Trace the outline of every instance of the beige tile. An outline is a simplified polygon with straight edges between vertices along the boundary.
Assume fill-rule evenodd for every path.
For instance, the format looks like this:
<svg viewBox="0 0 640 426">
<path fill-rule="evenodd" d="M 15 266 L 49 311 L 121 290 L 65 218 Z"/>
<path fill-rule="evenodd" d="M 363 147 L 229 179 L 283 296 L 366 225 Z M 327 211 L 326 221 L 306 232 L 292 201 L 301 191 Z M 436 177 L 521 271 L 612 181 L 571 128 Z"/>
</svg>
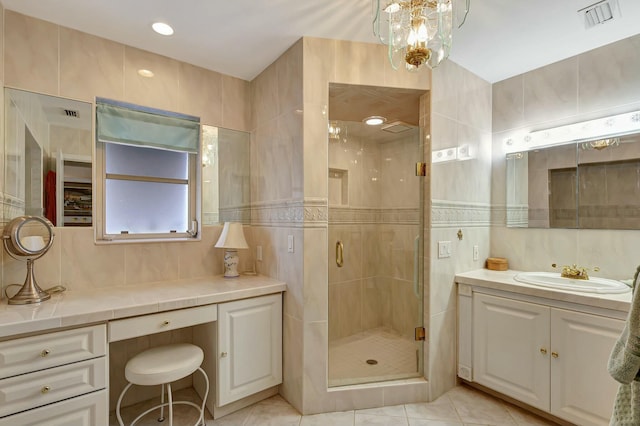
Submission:
<svg viewBox="0 0 640 426">
<path fill-rule="evenodd" d="M 463 386 L 459 386 L 449 391 L 448 396 L 454 405 L 459 416 L 463 422 L 468 423 L 490 424 L 498 426 L 501 425 L 515 425 L 515 422 L 509 413 L 501 402 L 485 394 L 470 388 Z"/>
<path fill-rule="evenodd" d="M 302 416 L 292 407 L 279 397 L 274 397 L 255 405 L 253 410 L 247 418 L 244 424 L 246 426 L 256 425 L 257 426 L 298 426 Z"/>
<path fill-rule="evenodd" d="M 354 411 L 347 411 L 345 412 L 336 412 L 311 415 L 307 415 L 303 416 L 301 421 L 300 426 L 325 426 L 329 425 L 334 426 L 353 426 L 354 422 Z"/>
<path fill-rule="evenodd" d="M 460 422 L 460 419 L 452 402 L 447 396 L 441 396 L 441 397 L 432 402 L 406 404 L 405 406 L 408 418 L 412 418 L 448 422 Z"/>
<path fill-rule="evenodd" d="M 328 326 L 326 321 L 317 321 L 304 324 L 304 350 L 305 357 L 303 361 L 303 387 L 304 391 L 303 400 L 304 411 L 308 413 L 318 413 L 334 411 L 345 411 L 354 408 L 340 407 L 336 406 L 336 395 L 331 393 L 327 392 L 328 350 Z"/>
<path fill-rule="evenodd" d="M 305 321 L 327 321 L 327 308 L 328 302 L 327 279 L 327 253 L 325 250 L 327 238 L 327 232 L 326 228 L 311 229 L 307 228 L 303 232 L 304 249 L 303 247 L 304 257 L 303 279 L 304 287 L 304 317 Z"/>
<path fill-rule="evenodd" d="M 379 416 L 375 415 L 369 415 L 356 413 L 354 425 L 358 426 L 363 425 L 374 425 L 397 426 L 408 425 L 408 421 L 406 417 Z"/>
<path fill-rule="evenodd" d="M 124 100 L 139 105 L 179 112 L 179 61 L 128 46 L 125 46 L 124 89 Z M 140 76 L 137 71 L 141 69 L 146 69 L 153 72 L 154 76 L 150 78 Z"/>
<path fill-rule="evenodd" d="M 385 70 L 387 58 L 385 46 L 378 44 L 374 44 L 343 41 L 336 41 L 336 82 L 352 84 L 373 85 L 380 85 L 384 84 Z"/>
<path fill-rule="evenodd" d="M 355 410 L 356 415 L 360 414 L 367 415 L 383 416 L 398 417 L 406 417 L 405 406 L 403 405 L 397 405 L 393 406 L 387 406 L 374 408 Z"/>
<path fill-rule="evenodd" d="M 285 314 L 283 316 L 283 382 L 280 386 L 279 390 L 282 396 L 295 408 L 302 412 L 302 403 L 303 389 L 302 385 L 303 379 L 303 334 L 302 321 Z"/>
<path fill-rule="evenodd" d="M 214 247 L 221 232 L 222 226 L 203 226 L 201 241 L 191 241 L 187 242 L 173 243 L 178 249 L 179 253 L 179 278 L 183 279 L 188 278 L 196 278 L 216 275 L 220 275 L 224 273 L 224 250 Z M 240 249 L 239 254 L 241 260 L 245 257 L 245 251 Z M 239 264 L 239 271 L 247 270 L 245 266 Z M 166 246 L 172 243 L 165 243 Z"/>
<path fill-rule="evenodd" d="M 274 119 L 280 114 L 278 100 L 277 62 L 284 59 L 280 58 L 268 67 L 251 82 L 252 125 L 254 129 Z"/>
<path fill-rule="evenodd" d="M 108 245 L 95 245 L 93 228 L 65 228 L 57 228 L 62 246 L 61 266 L 62 284 L 73 290 L 118 286 L 125 285 L 125 248 L 122 244 Z"/>
<path fill-rule="evenodd" d="M 579 112 L 584 113 L 601 110 L 636 102 L 640 99 L 640 87 L 638 83 L 636 70 L 640 68 L 640 35 L 636 35 L 617 42 L 592 50 L 577 56 L 579 64 L 578 84 L 579 90 Z"/>
<path fill-rule="evenodd" d="M 216 72 L 212 71 L 182 62 L 178 64 L 179 79 L 178 102 L 177 111 L 195 116 L 200 117 L 202 123 L 217 126 L 222 126 L 222 75 Z"/>
<path fill-rule="evenodd" d="M 177 243 L 141 243 L 139 244 L 127 244 L 125 248 L 125 285 L 132 285 L 160 281 L 174 280 L 179 278 L 179 257 L 180 249 Z"/>
<path fill-rule="evenodd" d="M 279 112 L 292 111 L 302 108 L 303 98 L 303 42 L 301 38 L 289 48 L 276 62 Z"/>
<path fill-rule="evenodd" d="M 524 120 L 528 123 L 534 123 L 547 120 L 551 117 L 567 117 L 577 113 L 578 97 L 578 77 L 577 73 L 578 65 L 577 56 L 525 73 L 524 77 Z"/>
<path fill-rule="evenodd" d="M 9 86 L 47 94 L 57 95 L 59 78 L 58 62 L 59 54 L 58 38 L 59 30 L 57 25 L 8 10 L 6 10 L 4 17 L 5 32 L 4 47 L 4 83 Z"/>
<path fill-rule="evenodd" d="M 124 45 L 85 33 L 64 27 L 60 27 L 60 95 L 66 97 L 85 100 L 93 103 L 95 96 L 115 99 L 124 99 Z"/>
<path fill-rule="evenodd" d="M 4 70 L 5 54 L 4 42 L 5 34 L 5 18 L 0 19 L 0 75 L 0 81 L 4 82 L 5 80 Z M 0 12 L 4 18 L 5 9 L 1 4 L 0 6 Z"/>
<path fill-rule="evenodd" d="M 221 79 L 222 93 L 222 127 L 230 129 L 245 131 L 251 131 L 252 127 L 250 122 L 251 100 L 251 90 L 249 82 L 233 77 L 222 75 Z"/>
<path fill-rule="evenodd" d="M 441 314 L 431 316 L 429 320 L 428 338 L 430 351 L 429 355 L 428 374 L 430 385 L 430 398 L 436 398 L 455 387 L 457 379 L 456 368 L 456 310 L 452 309 Z"/>
<path fill-rule="evenodd" d="M 519 75 L 493 84 L 492 89 L 492 131 L 496 132 L 518 127 L 522 125 L 524 121 L 523 104 L 523 75 Z"/>
<path fill-rule="evenodd" d="M 270 161 L 264 165 L 269 172 L 276 177 L 276 199 L 302 199 L 310 194 L 303 193 L 302 182 L 306 180 L 305 176 L 308 172 L 303 166 L 303 116 L 294 110 L 282 113 L 277 120 L 277 133 L 275 138 L 269 146 L 267 159 Z M 324 176 L 326 182 L 326 170 Z"/>
<path fill-rule="evenodd" d="M 322 105 L 327 105 L 328 101 L 328 91 L 329 81 L 335 81 L 335 63 L 336 41 L 332 40 L 307 37 L 303 37 L 304 50 L 303 57 L 304 65 L 303 69 L 304 75 L 304 97 L 306 102 Z"/>
</svg>

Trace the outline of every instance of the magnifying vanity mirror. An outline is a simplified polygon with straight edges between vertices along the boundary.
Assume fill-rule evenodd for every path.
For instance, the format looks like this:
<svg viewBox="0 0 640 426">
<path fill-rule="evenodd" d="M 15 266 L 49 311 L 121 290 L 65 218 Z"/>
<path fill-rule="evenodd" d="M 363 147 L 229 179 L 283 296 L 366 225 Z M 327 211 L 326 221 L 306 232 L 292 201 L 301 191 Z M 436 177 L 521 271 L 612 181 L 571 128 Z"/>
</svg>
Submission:
<svg viewBox="0 0 640 426">
<path fill-rule="evenodd" d="M 506 154 L 507 227 L 597 229 L 640 229 L 640 132 L 631 132 L 623 134 L 602 136 L 595 138 L 513 152 Z M 635 112 L 638 118 L 634 122 L 635 113 L 630 113 L 630 122 L 637 123 L 640 118 L 640 113 Z"/>
<path fill-rule="evenodd" d="M 14 259 L 27 262 L 27 273 L 24 283 L 19 291 L 8 299 L 8 303 L 21 305 L 37 303 L 48 300 L 51 296 L 52 291 L 42 290 L 37 283 L 34 274 L 34 262 L 46 254 L 52 245 L 54 240 L 53 225 L 45 218 L 34 216 L 21 216 L 14 219 L 5 226 L 2 237 L 5 250 Z M 60 291 L 56 287 L 53 291 Z"/>
</svg>

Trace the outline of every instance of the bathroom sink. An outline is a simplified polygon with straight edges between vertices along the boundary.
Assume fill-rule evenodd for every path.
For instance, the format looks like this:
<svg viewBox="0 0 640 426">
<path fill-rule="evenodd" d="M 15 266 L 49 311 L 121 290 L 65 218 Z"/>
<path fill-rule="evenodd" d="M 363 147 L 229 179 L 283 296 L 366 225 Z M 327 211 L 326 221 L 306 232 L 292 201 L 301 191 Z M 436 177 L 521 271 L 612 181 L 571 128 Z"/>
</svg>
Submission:
<svg viewBox="0 0 640 426">
<path fill-rule="evenodd" d="M 564 290 L 592 293 L 608 294 L 615 293 L 625 293 L 631 290 L 629 286 L 619 281 L 596 277 L 591 277 L 587 280 L 574 279 L 561 277 L 560 273 L 550 272 L 521 272 L 514 276 L 514 280 L 527 284 Z"/>
</svg>

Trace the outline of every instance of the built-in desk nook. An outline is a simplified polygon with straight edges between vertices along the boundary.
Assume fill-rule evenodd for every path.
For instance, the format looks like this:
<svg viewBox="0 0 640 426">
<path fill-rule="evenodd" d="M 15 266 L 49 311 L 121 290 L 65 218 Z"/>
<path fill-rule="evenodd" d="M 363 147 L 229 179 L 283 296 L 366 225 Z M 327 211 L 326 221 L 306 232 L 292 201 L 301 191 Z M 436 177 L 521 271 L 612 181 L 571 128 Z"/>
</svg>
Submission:
<svg viewBox="0 0 640 426">
<path fill-rule="evenodd" d="M 123 347 L 146 349 L 156 341 L 173 340 L 174 334 L 188 329 L 187 337 L 204 350 L 205 356 L 202 366 L 212 385 L 205 406 L 216 419 L 276 393 L 282 378 L 282 292 L 286 290 L 286 283 L 262 276 L 242 276 L 234 279 L 217 277 L 79 291 L 67 291 L 37 305 L 0 305 L 0 425 L 57 425 L 76 424 L 100 426 L 109 424 L 109 411 L 114 409 L 113 397 L 121 392 L 119 380 L 112 379 L 123 373 L 113 370 L 123 368 L 120 353 Z M 203 383 L 196 377 L 185 386 L 191 386 L 202 396 Z"/>
</svg>

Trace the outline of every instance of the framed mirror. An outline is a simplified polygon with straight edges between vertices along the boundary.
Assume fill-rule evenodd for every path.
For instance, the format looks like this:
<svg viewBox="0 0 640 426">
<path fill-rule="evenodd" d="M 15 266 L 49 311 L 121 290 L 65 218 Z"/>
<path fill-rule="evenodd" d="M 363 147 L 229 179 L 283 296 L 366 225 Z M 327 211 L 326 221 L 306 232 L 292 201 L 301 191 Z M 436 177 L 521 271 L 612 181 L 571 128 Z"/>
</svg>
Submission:
<svg viewBox="0 0 640 426">
<path fill-rule="evenodd" d="M 598 229 L 640 229 L 640 132 L 615 137 L 600 138 L 561 145 L 537 148 L 532 150 L 509 153 L 506 157 L 507 183 L 507 227 Z"/>
<path fill-rule="evenodd" d="M 2 219 L 5 223 L 18 216 L 25 215 L 45 217 L 56 226 L 92 226 L 92 220 L 92 105 L 88 103 L 9 88 L 5 88 L 5 122 L 3 174 L 4 178 Z"/>
</svg>

